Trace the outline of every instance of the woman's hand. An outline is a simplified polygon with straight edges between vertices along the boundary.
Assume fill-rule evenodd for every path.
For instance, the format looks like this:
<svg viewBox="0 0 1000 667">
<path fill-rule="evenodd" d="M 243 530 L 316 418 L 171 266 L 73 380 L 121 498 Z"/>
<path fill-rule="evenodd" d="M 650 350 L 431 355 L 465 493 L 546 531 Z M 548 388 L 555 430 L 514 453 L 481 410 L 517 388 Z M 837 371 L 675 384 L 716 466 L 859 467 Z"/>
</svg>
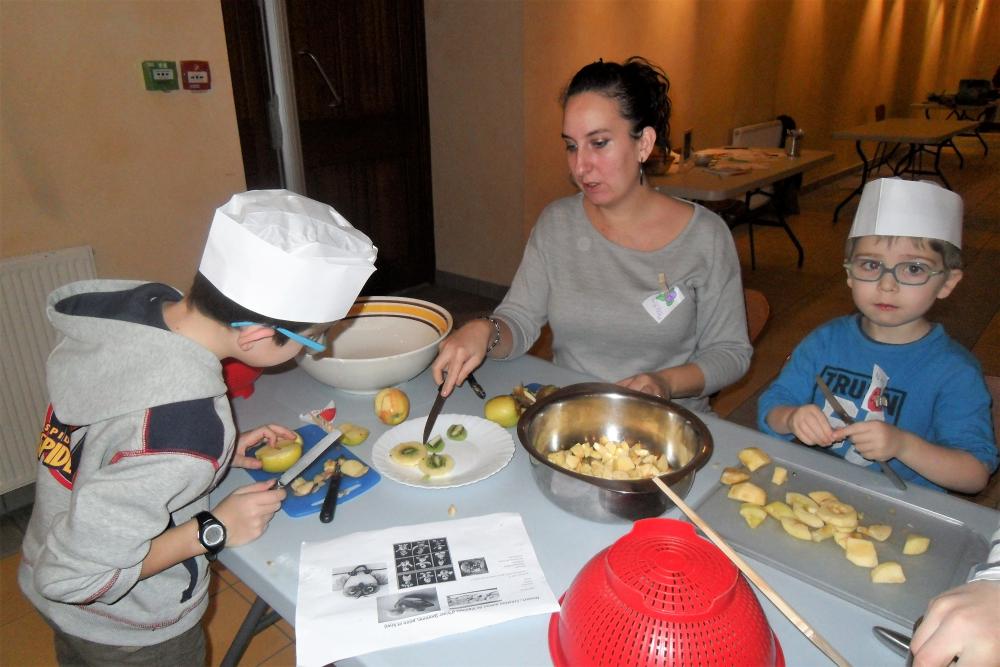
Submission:
<svg viewBox="0 0 1000 667">
<path fill-rule="evenodd" d="M 922 621 L 913 636 L 910 645 L 913 656 L 913 667 L 944 667 L 952 663 L 956 656 L 961 667 L 997 667 L 1000 662 L 1000 581 L 981 580 L 968 583 L 945 592 L 932 600 Z"/>
<path fill-rule="evenodd" d="M 620 380 L 616 384 L 623 387 L 637 391 L 668 399 L 672 397 L 671 387 L 665 378 L 657 373 L 642 373 Z"/>
<path fill-rule="evenodd" d="M 226 545 L 234 547 L 248 543 L 260 537 L 277 511 L 286 495 L 284 488 L 273 488 L 276 480 L 268 480 L 238 488 L 211 511 L 227 529 Z"/>
<path fill-rule="evenodd" d="M 440 343 L 438 355 L 431 367 L 435 382 L 440 385 L 443 383 L 441 394 L 447 397 L 473 371 L 483 362 L 493 331 L 492 325 L 487 320 L 473 320 L 464 325 Z"/>
<path fill-rule="evenodd" d="M 246 455 L 246 450 L 258 444 L 263 440 L 266 440 L 266 446 L 273 446 L 277 441 L 294 440 L 296 436 L 294 432 L 283 426 L 276 424 L 269 424 L 241 434 L 238 439 L 232 466 L 248 469 L 260 469 L 262 465 L 261 461 L 255 457 Z"/>
</svg>

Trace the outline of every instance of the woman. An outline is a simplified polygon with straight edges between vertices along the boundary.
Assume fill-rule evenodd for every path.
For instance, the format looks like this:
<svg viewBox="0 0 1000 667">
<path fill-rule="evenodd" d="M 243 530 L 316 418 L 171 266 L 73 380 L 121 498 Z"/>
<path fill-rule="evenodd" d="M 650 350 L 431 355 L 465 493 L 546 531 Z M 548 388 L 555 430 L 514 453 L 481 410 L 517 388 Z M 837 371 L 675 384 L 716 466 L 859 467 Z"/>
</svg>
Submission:
<svg viewBox="0 0 1000 667">
<path fill-rule="evenodd" d="M 748 341 L 739 264 L 732 238 L 721 218 L 699 205 L 666 196 L 647 185 L 642 166 L 657 146 L 668 148 L 669 82 L 662 70 L 635 56 L 622 64 L 597 61 L 577 71 L 563 95 L 563 138 L 572 179 L 581 192 L 546 206 L 533 230 L 508 294 L 492 316 L 467 323 L 443 342 L 432 368 L 436 382 L 447 376 L 442 392 L 446 395 L 487 357 L 502 359 L 523 355 L 538 337 L 541 327 L 548 321 L 554 334 L 554 363 L 638 390 L 674 400 L 692 409 L 708 411 L 708 395 L 738 380 L 748 367 L 752 349 Z"/>
</svg>

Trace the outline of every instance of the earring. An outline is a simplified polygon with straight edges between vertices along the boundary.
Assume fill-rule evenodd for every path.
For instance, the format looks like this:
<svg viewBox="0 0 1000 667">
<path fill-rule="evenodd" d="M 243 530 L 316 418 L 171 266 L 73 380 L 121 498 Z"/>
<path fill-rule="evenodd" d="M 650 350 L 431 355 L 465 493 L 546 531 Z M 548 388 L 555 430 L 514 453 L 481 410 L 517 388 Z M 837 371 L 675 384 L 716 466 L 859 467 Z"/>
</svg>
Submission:
<svg viewBox="0 0 1000 667">
<path fill-rule="evenodd" d="M 640 160 L 639 167 L 639 179 L 640 185 L 644 185 L 645 181 L 644 180 L 644 173 L 643 164 Z"/>
</svg>

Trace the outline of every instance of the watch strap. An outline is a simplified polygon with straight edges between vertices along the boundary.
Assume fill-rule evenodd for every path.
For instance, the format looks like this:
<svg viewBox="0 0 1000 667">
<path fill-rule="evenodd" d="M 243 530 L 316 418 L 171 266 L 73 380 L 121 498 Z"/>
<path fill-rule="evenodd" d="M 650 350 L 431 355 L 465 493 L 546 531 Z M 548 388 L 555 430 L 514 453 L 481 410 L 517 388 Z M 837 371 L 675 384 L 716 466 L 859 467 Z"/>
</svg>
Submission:
<svg viewBox="0 0 1000 667">
<path fill-rule="evenodd" d="M 196 514 L 195 518 L 198 524 L 198 538 L 199 542 L 206 550 L 206 556 L 210 561 L 214 561 L 219 553 L 225 547 L 227 535 L 225 525 L 220 521 L 210 512 L 203 511 Z M 222 533 L 222 539 L 213 543 L 208 542 L 205 537 L 206 531 L 212 527 L 217 527 Z"/>
<path fill-rule="evenodd" d="M 480 317 L 490 322 L 494 328 L 494 334 L 486 349 L 487 356 L 501 341 L 501 328 L 498 320 L 492 316 L 486 315 Z"/>
</svg>

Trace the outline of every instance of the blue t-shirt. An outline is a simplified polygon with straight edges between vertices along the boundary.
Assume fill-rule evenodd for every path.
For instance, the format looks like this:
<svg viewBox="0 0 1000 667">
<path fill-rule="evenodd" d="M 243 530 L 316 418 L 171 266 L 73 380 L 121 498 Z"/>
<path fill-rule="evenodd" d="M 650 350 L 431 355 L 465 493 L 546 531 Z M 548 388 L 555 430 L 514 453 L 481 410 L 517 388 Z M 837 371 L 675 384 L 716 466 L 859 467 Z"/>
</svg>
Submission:
<svg viewBox="0 0 1000 667">
<path fill-rule="evenodd" d="M 934 444 L 967 452 L 983 463 L 991 472 L 997 468 L 998 456 L 991 420 L 991 399 L 978 362 L 966 349 L 949 337 L 941 325 L 935 324 L 927 335 L 912 343 L 896 344 L 876 342 L 862 331 L 858 314 L 835 319 L 814 330 L 797 346 L 776 380 L 761 396 L 758 403 L 758 427 L 767 434 L 791 441 L 795 436 L 777 434 L 766 422 L 766 416 L 775 406 L 814 404 L 821 407 L 835 429 L 844 424 L 832 410 L 817 385 L 815 378 L 819 374 L 856 421 L 880 420 L 912 433 Z M 888 377 L 882 410 L 871 402 L 865 403 L 876 364 Z M 834 444 L 829 450 L 853 463 L 877 470 L 878 464 L 863 458 L 848 440 Z M 904 481 L 943 490 L 896 459 L 888 462 Z"/>
</svg>

